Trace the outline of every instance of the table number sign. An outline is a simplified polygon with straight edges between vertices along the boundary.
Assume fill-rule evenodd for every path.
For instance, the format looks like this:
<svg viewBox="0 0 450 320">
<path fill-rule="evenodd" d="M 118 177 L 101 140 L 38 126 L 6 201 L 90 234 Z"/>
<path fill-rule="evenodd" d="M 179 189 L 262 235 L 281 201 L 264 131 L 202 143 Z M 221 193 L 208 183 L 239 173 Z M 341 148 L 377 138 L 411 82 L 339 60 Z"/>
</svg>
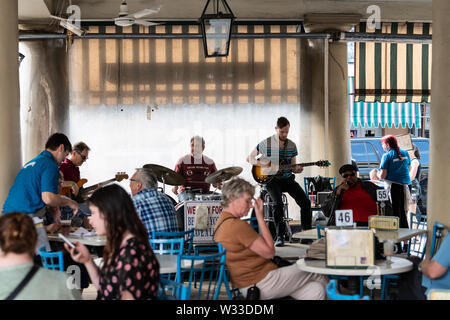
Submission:
<svg viewBox="0 0 450 320">
<path fill-rule="evenodd" d="M 336 226 L 340 227 L 353 226 L 353 211 L 350 209 L 346 210 L 336 210 L 335 212 L 336 222 Z"/>
<path fill-rule="evenodd" d="M 387 191 L 388 190 L 383 189 L 379 189 L 378 191 L 377 189 L 377 201 L 381 202 L 382 201 L 388 201 L 389 199 L 389 195 Z"/>
</svg>

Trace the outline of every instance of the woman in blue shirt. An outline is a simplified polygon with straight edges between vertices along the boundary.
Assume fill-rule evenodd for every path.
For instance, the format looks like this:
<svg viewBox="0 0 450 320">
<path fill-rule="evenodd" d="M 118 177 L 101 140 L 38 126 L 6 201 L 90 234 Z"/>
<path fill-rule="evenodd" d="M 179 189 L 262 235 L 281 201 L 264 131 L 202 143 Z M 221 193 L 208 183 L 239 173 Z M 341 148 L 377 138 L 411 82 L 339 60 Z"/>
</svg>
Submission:
<svg viewBox="0 0 450 320">
<path fill-rule="evenodd" d="M 383 148 L 386 152 L 382 158 L 378 175 L 379 178 L 386 181 L 390 186 L 390 194 L 394 215 L 399 217 L 399 228 L 408 228 L 408 224 L 406 216 L 406 211 L 410 200 L 405 198 L 409 196 L 408 186 L 411 182 L 409 172 L 411 162 L 408 152 L 399 148 L 397 140 L 395 136 L 389 135 L 383 137 L 381 140 Z"/>
</svg>

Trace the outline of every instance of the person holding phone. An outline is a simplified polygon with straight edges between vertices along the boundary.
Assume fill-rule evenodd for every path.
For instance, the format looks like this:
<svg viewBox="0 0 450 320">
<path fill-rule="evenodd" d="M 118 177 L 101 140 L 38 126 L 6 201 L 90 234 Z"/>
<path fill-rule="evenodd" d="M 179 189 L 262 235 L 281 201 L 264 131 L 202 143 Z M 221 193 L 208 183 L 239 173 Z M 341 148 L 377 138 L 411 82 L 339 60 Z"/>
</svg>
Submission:
<svg viewBox="0 0 450 320">
<path fill-rule="evenodd" d="M 136 211 L 130 196 L 123 188 L 116 184 L 113 184 L 96 190 L 87 202 L 92 213 L 88 220 L 99 236 L 106 236 L 106 243 L 103 254 L 103 266 L 100 268 L 95 264 L 89 251 L 84 245 L 78 242 L 73 242 L 75 248 L 71 248 L 67 243 L 63 244 L 76 262 L 85 264 L 91 280 L 98 290 L 97 300 L 144 300 L 157 299 L 159 279 L 159 264 L 150 246 L 147 232 Z"/>
<path fill-rule="evenodd" d="M 343 180 L 343 182 L 335 188 L 331 195 L 327 200 L 322 207 L 325 216 L 329 217 L 328 225 L 335 225 L 335 211 L 350 209 L 353 211 L 353 220 L 357 226 L 368 226 L 368 217 L 371 215 L 377 215 L 377 190 L 384 189 L 369 181 L 364 181 L 357 177 L 357 170 L 355 166 L 351 164 L 345 164 L 338 170 Z M 385 202 L 385 215 L 392 215 L 392 208 L 389 202 Z"/>
</svg>

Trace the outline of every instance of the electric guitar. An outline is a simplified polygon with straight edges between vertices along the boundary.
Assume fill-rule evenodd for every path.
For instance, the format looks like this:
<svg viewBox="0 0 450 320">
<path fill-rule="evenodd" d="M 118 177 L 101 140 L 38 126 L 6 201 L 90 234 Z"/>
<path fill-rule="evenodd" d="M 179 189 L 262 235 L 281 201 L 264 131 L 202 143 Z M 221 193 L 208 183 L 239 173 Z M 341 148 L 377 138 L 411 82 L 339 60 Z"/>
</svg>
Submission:
<svg viewBox="0 0 450 320">
<path fill-rule="evenodd" d="M 272 180 L 275 176 L 279 176 L 283 174 L 282 170 L 294 170 L 298 166 L 304 166 L 302 167 L 312 166 L 327 167 L 332 164 L 327 160 L 319 160 L 321 161 L 313 162 L 303 163 L 283 165 L 279 165 L 276 171 L 272 172 L 273 171 L 271 167 L 264 167 L 253 165 L 252 168 L 252 175 L 255 181 L 261 184 L 266 184 Z"/>
<path fill-rule="evenodd" d="M 78 202 L 82 202 L 90 192 L 102 187 L 115 181 L 119 182 L 124 179 L 128 179 L 128 175 L 124 172 L 118 172 L 114 178 L 104 181 L 88 187 L 84 188 L 83 185 L 87 183 L 88 179 L 81 179 L 76 183 L 79 188 L 79 192 L 77 196 L 73 195 L 71 187 L 65 187 L 61 188 L 59 194 L 66 196 Z"/>
</svg>

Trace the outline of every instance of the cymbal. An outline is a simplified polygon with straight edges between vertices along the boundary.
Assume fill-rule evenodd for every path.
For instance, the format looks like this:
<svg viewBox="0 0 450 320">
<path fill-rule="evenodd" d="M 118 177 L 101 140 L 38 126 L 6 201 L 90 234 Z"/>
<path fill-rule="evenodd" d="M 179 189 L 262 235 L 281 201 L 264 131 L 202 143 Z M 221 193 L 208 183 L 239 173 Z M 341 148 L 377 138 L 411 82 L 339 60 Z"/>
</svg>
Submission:
<svg viewBox="0 0 450 320">
<path fill-rule="evenodd" d="M 155 174 L 157 176 L 157 180 L 165 184 L 177 186 L 179 185 L 183 185 L 185 182 L 185 178 L 184 180 L 183 176 L 168 168 L 159 165 L 153 164 L 145 164 L 142 168 L 147 168 L 152 170 Z"/>
<path fill-rule="evenodd" d="M 220 183 L 227 180 L 231 179 L 233 176 L 237 176 L 238 175 L 242 172 L 243 168 L 238 166 L 234 166 L 236 167 L 230 167 L 222 169 L 210 174 L 206 177 L 205 182 L 212 184 Z"/>
</svg>

